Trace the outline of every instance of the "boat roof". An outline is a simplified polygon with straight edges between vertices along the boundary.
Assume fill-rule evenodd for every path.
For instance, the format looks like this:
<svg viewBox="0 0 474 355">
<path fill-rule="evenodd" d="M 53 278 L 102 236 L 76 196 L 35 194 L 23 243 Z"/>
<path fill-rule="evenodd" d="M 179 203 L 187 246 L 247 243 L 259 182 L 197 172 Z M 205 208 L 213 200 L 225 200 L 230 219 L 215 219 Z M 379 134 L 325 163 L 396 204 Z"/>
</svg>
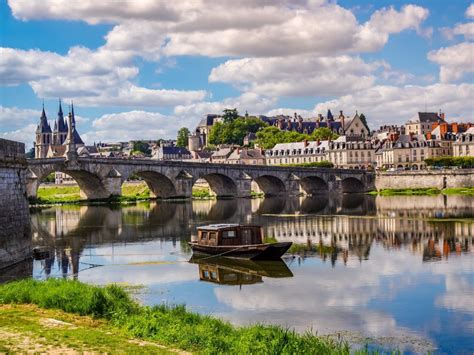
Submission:
<svg viewBox="0 0 474 355">
<path fill-rule="evenodd" d="M 214 224 L 203 226 L 198 227 L 197 229 L 212 230 L 217 230 L 229 228 L 234 228 L 239 227 L 239 224 L 235 224 L 230 223 L 226 224 Z"/>
</svg>

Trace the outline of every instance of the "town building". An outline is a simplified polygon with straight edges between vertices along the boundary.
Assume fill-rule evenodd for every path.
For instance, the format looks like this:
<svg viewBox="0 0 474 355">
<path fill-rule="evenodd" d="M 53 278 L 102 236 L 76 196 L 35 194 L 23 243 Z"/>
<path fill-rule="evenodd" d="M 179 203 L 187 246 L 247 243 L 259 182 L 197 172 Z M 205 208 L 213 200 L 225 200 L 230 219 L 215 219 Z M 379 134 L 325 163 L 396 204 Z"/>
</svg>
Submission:
<svg viewBox="0 0 474 355">
<path fill-rule="evenodd" d="M 342 136 L 333 141 L 305 141 L 301 142 L 276 144 L 275 147 L 266 151 L 266 157 L 267 165 L 275 165 L 296 164 L 329 161 L 336 167 L 340 168 L 359 169 L 367 169 L 374 168 L 376 163 L 375 152 L 377 146 L 369 141 L 351 141 L 346 136 Z"/>
<path fill-rule="evenodd" d="M 209 159 L 209 162 L 216 163 L 221 163 L 219 164 L 227 163 L 227 160 L 233 151 L 236 147 L 232 145 L 220 145 L 216 151 L 214 151 Z"/>
<path fill-rule="evenodd" d="M 459 135 L 459 136 L 455 142 L 453 142 L 453 157 L 474 157 L 474 127 L 471 127 L 465 132 Z"/>
<path fill-rule="evenodd" d="M 258 149 L 243 148 L 237 147 L 239 148 L 234 149 L 227 159 L 227 164 L 234 164 L 255 165 L 265 165 L 265 156 L 262 150 Z"/>
<path fill-rule="evenodd" d="M 416 135 L 413 134 L 400 136 L 396 141 L 387 140 L 376 152 L 376 157 L 377 167 L 385 169 L 396 169 L 417 170 L 426 169 L 425 159 L 452 155 L 452 141 L 446 140 L 427 140 L 424 135 Z"/>
<path fill-rule="evenodd" d="M 433 124 L 438 123 L 438 124 L 445 123 L 445 114 L 441 112 L 440 113 L 428 112 L 417 112 L 419 113 L 405 124 L 405 132 L 408 136 L 409 134 L 420 135 L 425 135 L 431 132 L 433 128 Z"/>
<path fill-rule="evenodd" d="M 193 159 L 191 153 L 187 148 L 183 147 L 179 147 L 172 145 L 162 144 L 158 146 L 153 152 L 152 159 L 161 160 L 173 160 L 177 161 Z"/>
</svg>

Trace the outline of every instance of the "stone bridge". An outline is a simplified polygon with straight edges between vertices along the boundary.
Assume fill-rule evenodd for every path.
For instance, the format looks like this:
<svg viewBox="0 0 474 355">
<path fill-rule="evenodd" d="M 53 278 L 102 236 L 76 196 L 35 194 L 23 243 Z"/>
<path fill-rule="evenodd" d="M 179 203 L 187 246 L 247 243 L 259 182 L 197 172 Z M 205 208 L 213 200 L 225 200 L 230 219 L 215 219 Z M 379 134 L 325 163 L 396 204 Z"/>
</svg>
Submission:
<svg viewBox="0 0 474 355">
<path fill-rule="evenodd" d="M 166 199 L 171 198 L 188 198 L 192 196 L 192 188 L 198 179 L 205 179 L 217 197 L 249 197 L 251 193 L 251 186 L 254 181 L 263 193 L 268 196 L 288 194 L 292 195 L 301 194 L 312 195 L 329 192 L 351 193 L 364 192 L 375 189 L 374 174 L 363 170 L 357 170 L 268 166 L 219 164 L 178 161 L 160 161 L 147 159 L 135 160 L 104 158 L 80 158 L 69 160 L 62 158 L 28 160 L 27 181 L 27 189 L 28 197 L 36 197 L 38 187 L 43 179 L 52 172 L 58 171 L 68 174 L 77 182 L 81 190 L 81 197 L 88 199 L 102 199 L 121 194 L 121 185 L 132 176 L 140 176 L 148 185 L 153 197 Z"/>
</svg>

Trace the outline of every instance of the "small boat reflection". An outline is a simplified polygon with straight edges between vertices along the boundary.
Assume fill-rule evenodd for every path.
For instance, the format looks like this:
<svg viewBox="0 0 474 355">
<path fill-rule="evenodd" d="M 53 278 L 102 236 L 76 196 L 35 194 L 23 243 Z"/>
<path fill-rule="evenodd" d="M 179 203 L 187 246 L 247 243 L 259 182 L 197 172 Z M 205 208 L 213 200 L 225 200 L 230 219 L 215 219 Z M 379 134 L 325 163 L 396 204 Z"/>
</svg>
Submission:
<svg viewBox="0 0 474 355">
<path fill-rule="evenodd" d="M 220 258 L 201 258 L 194 256 L 188 262 L 198 264 L 199 268 L 199 274 L 200 280 L 225 285 L 243 285 L 254 284 L 263 282 L 262 277 L 278 278 L 293 277 L 293 274 L 284 261 L 280 260 L 270 261 L 258 261 L 246 259 L 234 259 L 222 257 Z"/>
</svg>

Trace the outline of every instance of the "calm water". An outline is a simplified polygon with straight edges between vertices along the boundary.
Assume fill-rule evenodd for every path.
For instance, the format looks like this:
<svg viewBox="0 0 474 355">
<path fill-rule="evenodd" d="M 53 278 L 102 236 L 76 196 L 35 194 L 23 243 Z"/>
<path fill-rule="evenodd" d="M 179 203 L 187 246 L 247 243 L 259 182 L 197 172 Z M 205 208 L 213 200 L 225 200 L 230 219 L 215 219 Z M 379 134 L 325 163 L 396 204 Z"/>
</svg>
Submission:
<svg viewBox="0 0 474 355">
<path fill-rule="evenodd" d="M 194 311 L 214 315 L 237 324 L 260 322 L 280 324 L 303 331 L 312 329 L 320 334 L 341 333 L 353 343 L 364 343 L 367 336 L 370 343 L 417 352 L 424 352 L 435 349 L 440 353 L 472 353 L 474 349 L 474 222 L 474 197 L 408 197 L 339 196 L 331 197 L 251 200 L 247 199 L 172 203 L 155 202 L 123 207 L 91 206 L 62 206 L 32 211 L 33 245 L 49 247 L 52 257 L 25 265 L 3 278 L 31 275 L 37 278 L 56 277 L 74 277 L 82 281 L 100 284 L 115 282 L 130 285 L 142 285 L 136 296 L 146 304 L 168 303 L 183 304 Z M 281 264 L 220 262 L 195 264 L 188 262 L 191 255 L 186 243 L 196 236 L 196 226 L 216 222 L 235 222 L 260 224 L 264 226 L 265 234 L 280 241 L 292 241 L 299 245 Z"/>
</svg>

